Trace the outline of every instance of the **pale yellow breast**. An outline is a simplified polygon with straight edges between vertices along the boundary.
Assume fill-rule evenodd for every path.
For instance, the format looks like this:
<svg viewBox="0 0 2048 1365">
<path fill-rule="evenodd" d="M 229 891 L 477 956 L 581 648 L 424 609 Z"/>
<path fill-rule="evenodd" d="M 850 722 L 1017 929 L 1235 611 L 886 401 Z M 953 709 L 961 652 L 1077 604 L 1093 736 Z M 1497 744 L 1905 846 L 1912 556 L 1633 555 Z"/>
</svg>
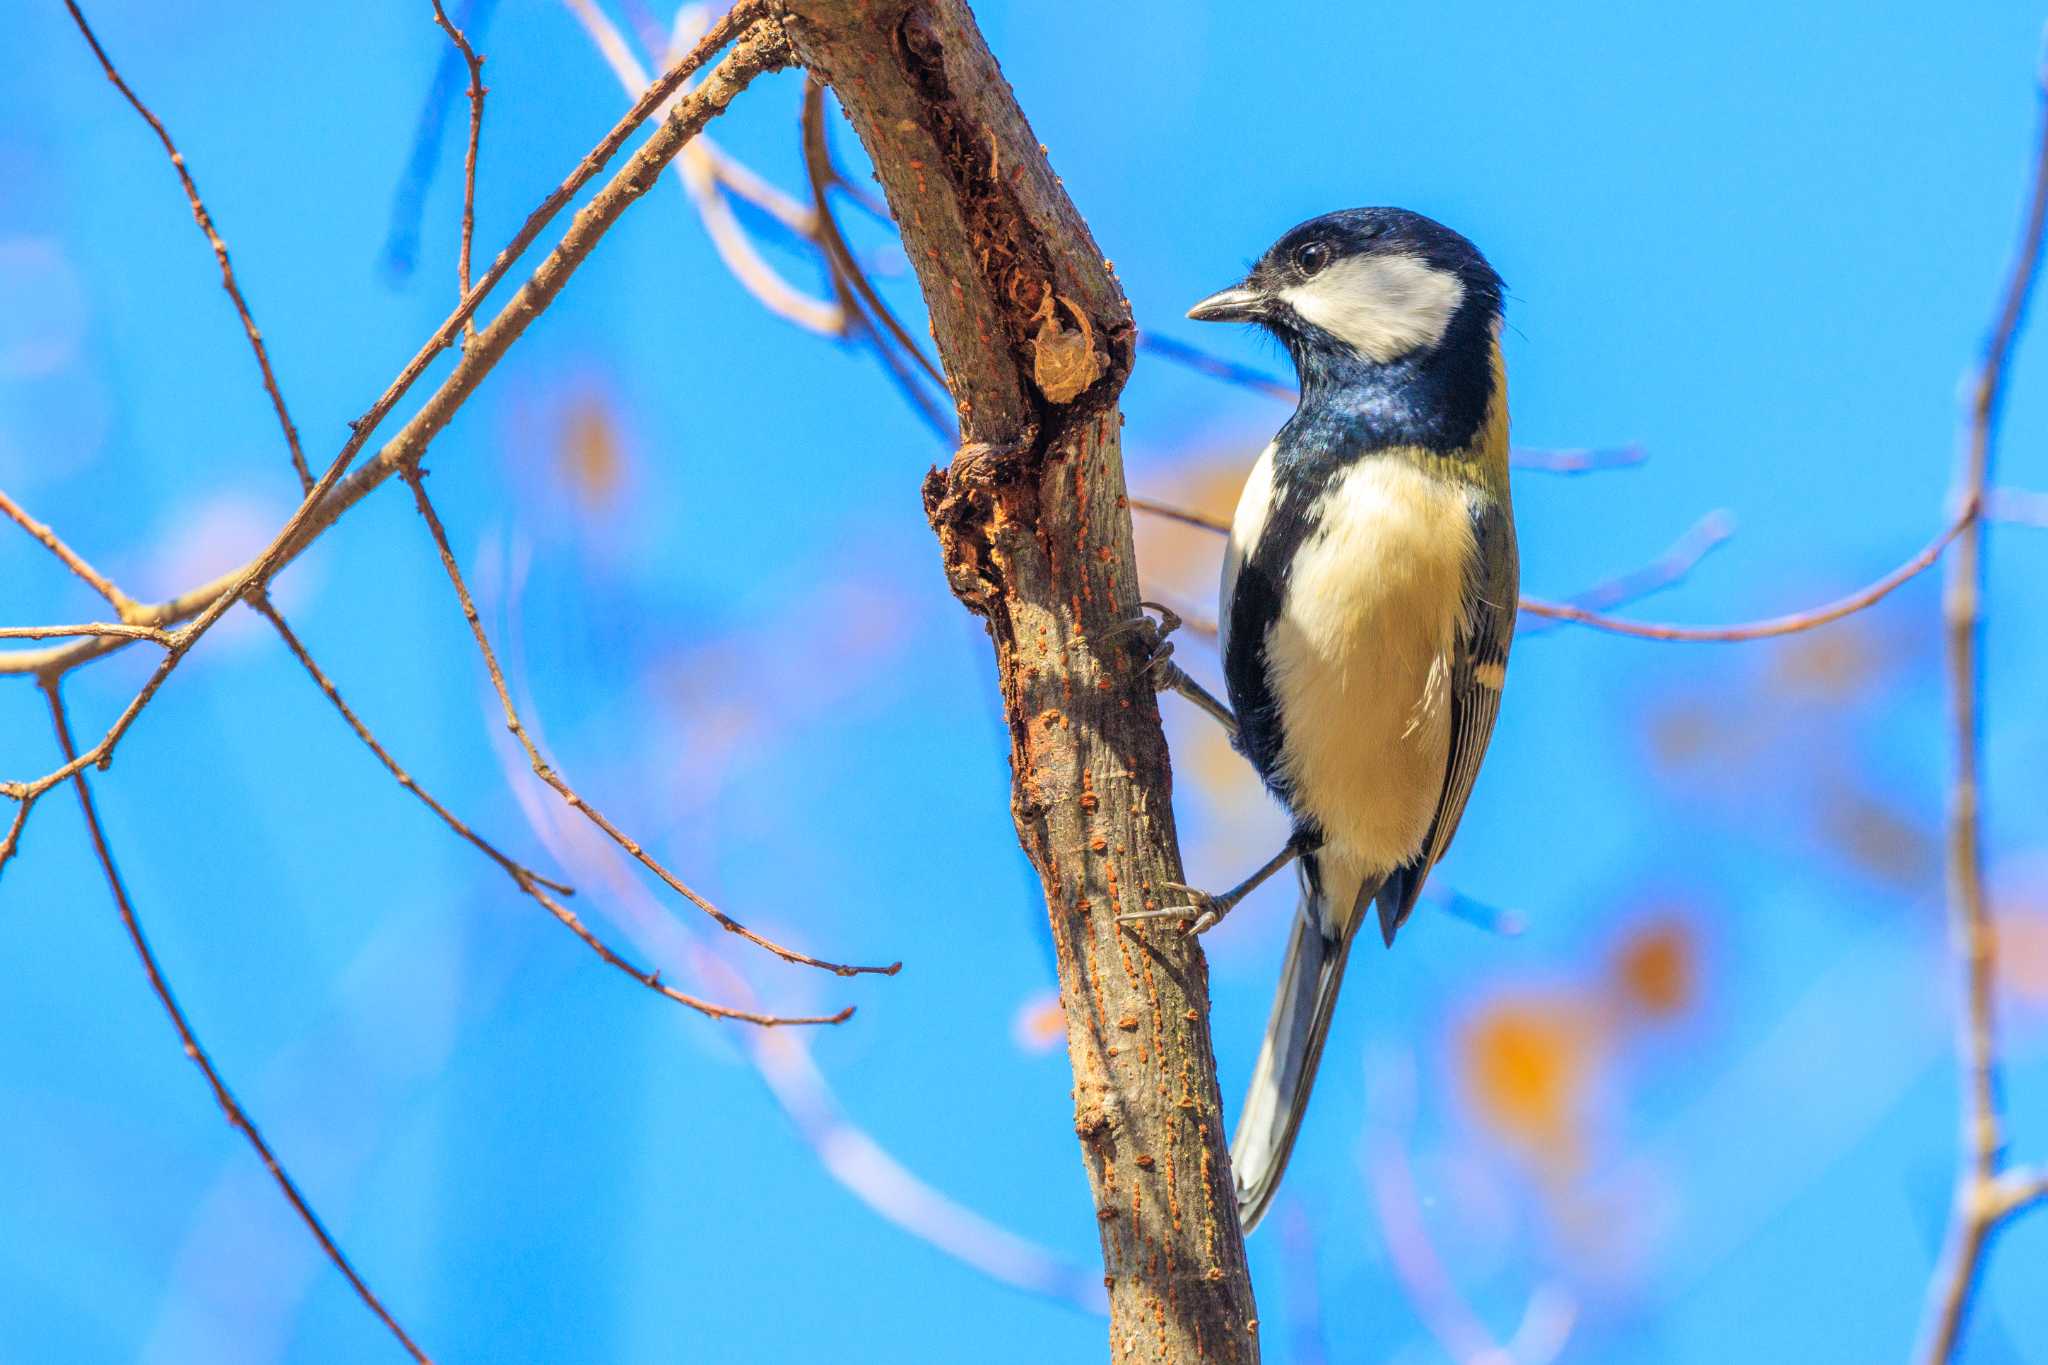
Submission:
<svg viewBox="0 0 2048 1365">
<path fill-rule="evenodd" d="M 1320 532 L 1304 544 L 1293 561 L 1283 614 L 1267 636 L 1267 664 L 1285 721 L 1282 761 L 1299 807 L 1322 826 L 1329 858 L 1377 875 L 1398 866 L 1420 850 L 1436 807 L 1447 768 L 1450 658 L 1462 621 L 1466 572 L 1475 550 L 1466 492 L 1456 483 L 1430 477 L 1401 457 L 1383 455 L 1361 460 L 1325 495 Z"/>
</svg>

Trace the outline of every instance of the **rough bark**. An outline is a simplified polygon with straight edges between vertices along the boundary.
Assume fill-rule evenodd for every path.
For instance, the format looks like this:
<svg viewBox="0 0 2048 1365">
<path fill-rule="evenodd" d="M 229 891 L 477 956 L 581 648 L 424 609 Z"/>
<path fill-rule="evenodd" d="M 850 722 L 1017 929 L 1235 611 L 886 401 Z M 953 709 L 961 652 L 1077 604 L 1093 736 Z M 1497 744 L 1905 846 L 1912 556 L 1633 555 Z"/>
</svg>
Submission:
<svg viewBox="0 0 2048 1365">
<path fill-rule="evenodd" d="M 1118 925 L 1119 911 L 1158 903 L 1160 883 L 1182 877 L 1170 800 L 1171 775 L 1155 697 L 1141 670 L 1144 637 L 1108 633 L 1140 612 L 1116 401 L 1131 363 L 1134 330 L 1128 306 L 1105 259 L 1058 182 L 962 0 L 789 0 L 786 29 L 799 58 L 832 85 L 875 164 L 921 282 L 962 425 L 962 446 L 949 468 L 929 474 L 923 493 L 953 591 L 985 621 L 993 641 L 1012 744 L 1013 812 L 1021 844 L 1041 873 L 1057 952 L 1074 1085 L 1074 1122 L 1097 1207 L 1111 1312 L 1112 1358 L 1121 1361 L 1257 1360 L 1256 1312 L 1235 1208 L 1208 1024 L 1207 968 L 1198 942 L 1172 923 Z"/>
</svg>

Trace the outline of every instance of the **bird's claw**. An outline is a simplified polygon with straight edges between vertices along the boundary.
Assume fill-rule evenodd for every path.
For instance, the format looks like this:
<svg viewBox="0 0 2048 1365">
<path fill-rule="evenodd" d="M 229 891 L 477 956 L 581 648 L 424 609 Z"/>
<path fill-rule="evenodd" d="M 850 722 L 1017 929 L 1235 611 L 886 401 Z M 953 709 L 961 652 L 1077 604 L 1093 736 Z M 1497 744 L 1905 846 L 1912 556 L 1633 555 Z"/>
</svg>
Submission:
<svg viewBox="0 0 2048 1365">
<path fill-rule="evenodd" d="M 1174 610 L 1163 604 L 1142 599 L 1138 606 L 1158 613 L 1160 619 L 1155 623 L 1150 616 L 1143 614 L 1118 622 L 1102 633 L 1101 638 L 1104 643 L 1113 643 L 1128 635 L 1141 634 L 1144 638 L 1145 661 L 1141 670 L 1152 673 L 1156 689 L 1165 690 L 1172 685 L 1172 673 L 1166 668 L 1175 648 L 1169 637 L 1181 628 L 1183 620 Z"/>
<path fill-rule="evenodd" d="M 1161 889 L 1183 893 L 1191 899 L 1189 904 L 1149 908 L 1120 914 L 1117 918 L 1120 923 L 1157 919 L 1174 918 L 1189 920 L 1186 933 L 1198 935 L 1213 927 L 1234 907 L 1235 900 L 1214 896 L 1198 888 L 1177 882 L 1160 882 Z"/>
</svg>

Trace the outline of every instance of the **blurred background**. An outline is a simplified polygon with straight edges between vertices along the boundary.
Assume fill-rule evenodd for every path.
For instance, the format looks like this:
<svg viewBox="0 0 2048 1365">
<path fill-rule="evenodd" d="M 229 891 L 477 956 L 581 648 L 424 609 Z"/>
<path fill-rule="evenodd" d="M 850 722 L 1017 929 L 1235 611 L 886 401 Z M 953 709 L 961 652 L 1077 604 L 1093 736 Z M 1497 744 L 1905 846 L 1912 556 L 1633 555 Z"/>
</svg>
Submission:
<svg viewBox="0 0 2048 1365">
<path fill-rule="evenodd" d="M 1092 1359 L 1102 1350 L 1098 1242 L 1075 1146 L 1043 904 L 1008 821 L 1007 751 L 986 636 L 946 593 L 917 485 L 948 449 L 865 346 L 781 318 L 720 257 L 690 196 L 671 186 L 631 213 L 432 449 L 432 488 L 538 736 L 571 781 L 727 911 L 783 941 L 838 961 L 905 961 L 900 977 L 837 979 L 748 950 L 575 825 L 514 752 L 411 499 L 383 488 L 279 579 L 275 599 L 358 711 L 423 784 L 513 853 L 578 885 L 585 919 L 689 991 L 787 1013 L 860 1007 L 840 1028 L 766 1033 L 696 1017 L 612 973 L 390 781 L 258 618 L 239 610 L 177 672 L 95 788 L 138 909 L 202 1040 L 366 1277 L 426 1347 L 445 1360 L 1028 1361 Z M 1569 628 L 1524 632 L 1489 762 L 1427 913 L 1354 966 L 1314 1110 L 1276 1213 L 1250 1247 L 1271 1361 L 1891 1361 L 1907 1354 L 1948 1209 L 1958 1126 L 1939 830 L 1947 759 L 1935 574 L 1830 630 L 1754 645 L 1655 644 Z M 1402 203 L 1464 230 L 1507 276 L 1517 444 L 1641 452 L 1607 472 L 1516 474 L 1526 591 L 1563 598 L 1733 535 L 1629 614 L 1712 624 L 1809 606 L 1880 575 L 1945 519 L 1959 376 L 1975 356 L 2015 238 L 2035 125 L 2038 8 L 1816 6 L 985 4 L 985 34 L 1149 333 L 1281 375 L 1270 345 L 1180 318 L 1297 220 L 1343 205 Z M 397 1355 L 214 1107 L 145 986 L 67 791 L 39 806 L 0 896 L 0 1356 L 17 1361 L 356 1361 Z M 159 146 L 106 82 L 61 7 L 38 3 L 0 19 L 0 486 L 138 597 L 158 600 L 245 560 L 289 514 L 298 492 L 243 337 Z M 465 105 L 428 5 L 98 4 L 87 10 L 122 72 L 171 128 L 227 241 L 315 468 L 453 304 Z M 2013 524 L 1991 534 L 1987 822 L 2012 1138 L 2021 1158 L 2048 1155 L 2046 531 Z M 664 4 L 450 3 L 488 60 L 476 251 L 485 262 L 628 103 L 603 26 L 658 70 L 674 17 Z M 1131 491 L 1222 513 L 1286 404 L 1145 352 L 1124 397 Z M 1283 823 L 1212 725 L 1166 698 L 1191 875 L 1224 886 L 1268 852 Z M 1267 1010 L 1293 892 L 1277 884 L 1207 937 L 1226 1105 L 1235 1108 Z M 1965 1344 L 1970 1362 L 2048 1362 L 2048 1212 L 1997 1243 Z M 761 80 L 712 131 L 735 162 L 805 201 L 795 74 Z M 97 620 L 97 601 L 25 535 L 0 535 L 0 620 Z M 1155 597 L 1212 612 L 1218 538 L 1147 519 L 1139 558 Z M 2047 488 L 2048 349 L 2020 348 L 1998 481 Z M 728 228 L 792 289 L 831 304 L 812 248 L 736 192 Z M 0 687 L 0 775 L 34 777 L 58 762 L 40 694 L 20 678 Z M 915 287 L 888 231 L 848 199 L 841 215 L 878 287 L 924 336 Z M 98 735 L 152 662 L 133 649 L 71 678 L 80 734 Z M 1214 684 L 1214 649 L 1191 627 L 1176 657 Z M 857 186 L 867 168 L 835 110 L 831 140 Z"/>
</svg>

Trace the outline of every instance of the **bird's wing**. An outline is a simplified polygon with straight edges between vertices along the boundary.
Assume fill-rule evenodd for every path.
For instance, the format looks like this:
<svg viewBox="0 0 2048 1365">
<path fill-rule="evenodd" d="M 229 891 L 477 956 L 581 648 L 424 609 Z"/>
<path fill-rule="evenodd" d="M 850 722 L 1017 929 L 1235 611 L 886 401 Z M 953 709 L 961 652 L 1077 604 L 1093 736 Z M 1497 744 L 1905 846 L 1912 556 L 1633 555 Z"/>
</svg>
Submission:
<svg viewBox="0 0 2048 1365">
<path fill-rule="evenodd" d="M 1467 573 L 1463 624 L 1454 646 L 1449 690 L 1450 739 L 1445 780 L 1431 825 L 1417 856 L 1390 876 L 1376 898 L 1383 937 L 1388 944 L 1413 910 L 1429 872 L 1450 846 L 1471 792 L 1496 719 L 1516 617 L 1519 587 L 1518 564 L 1513 524 L 1507 508 L 1491 496 L 1476 497 L 1471 511 L 1476 555 Z"/>
</svg>

